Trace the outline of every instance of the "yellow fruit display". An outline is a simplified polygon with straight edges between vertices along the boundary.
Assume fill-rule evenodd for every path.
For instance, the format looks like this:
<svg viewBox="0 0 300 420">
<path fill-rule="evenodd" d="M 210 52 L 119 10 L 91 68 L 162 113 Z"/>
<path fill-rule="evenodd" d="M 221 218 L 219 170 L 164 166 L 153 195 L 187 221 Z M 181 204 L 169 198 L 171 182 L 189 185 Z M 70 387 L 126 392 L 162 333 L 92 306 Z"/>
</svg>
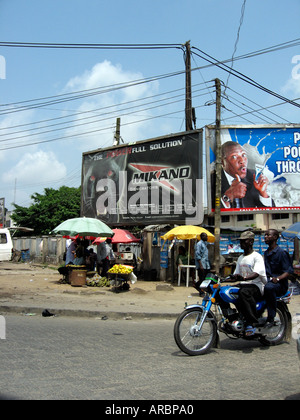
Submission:
<svg viewBox="0 0 300 420">
<path fill-rule="evenodd" d="M 132 273 L 134 267 L 121 264 L 116 264 L 108 270 L 108 273 L 115 274 L 128 274 Z"/>
</svg>

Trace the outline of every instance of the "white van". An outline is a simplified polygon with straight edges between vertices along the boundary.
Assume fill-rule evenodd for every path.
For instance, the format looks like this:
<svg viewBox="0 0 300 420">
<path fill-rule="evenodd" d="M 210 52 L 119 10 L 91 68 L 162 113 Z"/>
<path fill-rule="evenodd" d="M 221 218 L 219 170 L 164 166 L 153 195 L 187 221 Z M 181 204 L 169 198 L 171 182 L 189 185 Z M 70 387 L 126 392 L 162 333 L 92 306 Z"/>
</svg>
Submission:
<svg viewBox="0 0 300 420">
<path fill-rule="evenodd" d="M 10 233 L 8 229 L 4 228 L 0 228 L 0 261 L 7 261 L 11 260 L 12 256 L 12 251 L 13 245 Z"/>
</svg>

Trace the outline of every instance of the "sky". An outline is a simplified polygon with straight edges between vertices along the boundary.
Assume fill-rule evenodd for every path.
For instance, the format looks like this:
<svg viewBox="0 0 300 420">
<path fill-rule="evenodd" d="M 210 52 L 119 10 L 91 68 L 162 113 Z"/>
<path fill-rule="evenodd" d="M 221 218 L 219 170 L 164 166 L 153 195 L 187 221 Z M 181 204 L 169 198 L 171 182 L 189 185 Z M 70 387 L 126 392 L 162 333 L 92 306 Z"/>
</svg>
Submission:
<svg viewBox="0 0 300 420">
<path fill-rule="evenodd" d="M 192 104 L 196 111 L 196 127 L 201 128 L 215 122 L 215 78 L 222 81 L 222 124 L 260 124 L 299 123 L 299 108 L 286 102 L 226 71 L 208 63 L 203 57 L 204 52 L 218 61 L 229 60 L 226 64 L 242 75 L 275 93 L 300 104 L 300 35 L 299 30 L 300 0 L 167 0 L 113 0 L 109 2 L 100 0 L 0 0 L 0 197 L 5 199 L 5 208 L 13 210 L 13 202 L 26 207 L 32 203 L 31 194 L 43 193 L 44 188 L 79 187 L 81 182 L 82 153 L 113 145 L 117 118 L 121 118 L 121 141 L 128 143 L 185 131 L 185 106 L 184 45 L 190 40 L 192 75 Z M 86 48 L 86 44 L 151 45 L 152 48 L 117 49 L 111 47 L 104 49 Z M 37 48 L 36 43 L 54 45 L 85 44 L 85 48 Z M 7 45 L 7 43 L 24 43 L 25 47 Z M 273 51 L 263 52 L 273 46 L 280 46 Z"/>
</svg>

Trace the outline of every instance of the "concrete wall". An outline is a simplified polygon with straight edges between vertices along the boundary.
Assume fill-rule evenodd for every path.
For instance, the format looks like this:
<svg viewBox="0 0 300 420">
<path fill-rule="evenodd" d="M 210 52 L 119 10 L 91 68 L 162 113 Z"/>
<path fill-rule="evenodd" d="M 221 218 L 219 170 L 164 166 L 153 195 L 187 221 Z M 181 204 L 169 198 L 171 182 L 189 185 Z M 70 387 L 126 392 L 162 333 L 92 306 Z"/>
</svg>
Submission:
<svg viewBox="0 0 300 420">
<path fill-rule="evenodd" d="M 29 253 L 29 260 L 34 262 L 47 263 L 59 264 L 63 263 L 63 255 L 65 251 L 66 247 L 66 239 L 62 237 L 41 236 L 43 237 L 24 237 L 12 238 L 13 242 L 13 247 L 15 251 L 20 251 L 27 256 Z"/>
</svg>

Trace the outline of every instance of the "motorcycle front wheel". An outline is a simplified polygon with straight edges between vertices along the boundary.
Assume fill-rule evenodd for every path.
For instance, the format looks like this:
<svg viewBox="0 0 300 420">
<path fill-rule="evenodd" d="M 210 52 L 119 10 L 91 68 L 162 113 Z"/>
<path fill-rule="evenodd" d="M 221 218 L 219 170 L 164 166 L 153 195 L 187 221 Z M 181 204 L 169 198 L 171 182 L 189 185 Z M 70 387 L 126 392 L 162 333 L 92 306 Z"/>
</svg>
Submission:
<svg viewBox="0 0 300 420">
<path fill-rule="evenodd" d="M 185 353 L 192 356 L 204 354 L 208 352 L 210 348 L 214 345 L 217 339 L 217 326 L 213 314 L 209 310 L 201 329 L 199 329 L 200 322 L 203 314 L 203 308 L 190 308 L 182 312 L 177 319 L 174 326 L 174 339 L 179 348 Z"/>
</svg>

